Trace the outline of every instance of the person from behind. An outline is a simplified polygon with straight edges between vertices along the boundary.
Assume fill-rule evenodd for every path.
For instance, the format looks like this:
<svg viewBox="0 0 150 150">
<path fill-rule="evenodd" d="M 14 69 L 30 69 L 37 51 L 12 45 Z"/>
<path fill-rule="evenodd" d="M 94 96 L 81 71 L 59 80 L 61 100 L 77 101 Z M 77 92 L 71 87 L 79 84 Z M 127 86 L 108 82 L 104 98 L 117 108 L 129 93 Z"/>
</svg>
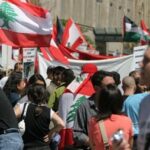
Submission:
<svg viewBox="0 0 150 150">
<path fill-rule="evenodd" d="M 53 136 L 57 133 L 64 127 L 64 123 L 62 119 L 51 109 L 50 110 L 47 106 L 48 97 L 46 89 L 41 85 L 33 85 L 32 87 L 31 85 L 28 91 L 28 97 L 31 103 L 28 104 L 25 120 L 26 129 L 24 135 L 23 134 L 24 148 L 26 150 L 42 150 L 50 150 L 49 143 Z M 14 110 L 17 118 L 19 118 L 22 116 L 24 105 L 25 107 L 25 103 L 21 104 L 19 104 L 15 106 Z M 49 126 L 51 121 L 55 122 L 54 123 L 54 127 L 51 129 L 49 129 Z M 43 138 L 44 136 L 44 140 Z"/>
<path fill-rule="evenodd" d="M 129 95 L 133 95 L 135 93 L 136 89 L 136 84 L 134 78 L 130 76 L 127 76 L 123 78 L 122 83 L 122 88 L 124 93 L 123 96 L 123 100 L 124 102 Z"/>
<path fill-rule="evenodd" d="M 108 148 L 112 149 L 112 145 L 111 138 L 114 133 L 115 132 L 119 129 L 122 129 L 124 133 L 126 140 L 130 143 L 131 143 L 133 134 L 132 128 L 132 124 L 131 119 L 122 114 L 122 104 L 123 106 L 122 96 L 120 90 L 114 85 L 109 84 L 101 89 L 97 96 L 97 107 L 99 111 L 99 112 L 96 116 L 91 118 L 89 121 L 89 125 L 88 129 L 89 137 L 91 148 L 93 150 L 103 150 L 106 148 L 102 138 L 105 131 L 105 136 L 106 136 L 108 140 L 107 143 L 107 148 L 110 147 Z M 99 126 L 103 126 L 102 130 L 101 127 Z"/>
</svg>

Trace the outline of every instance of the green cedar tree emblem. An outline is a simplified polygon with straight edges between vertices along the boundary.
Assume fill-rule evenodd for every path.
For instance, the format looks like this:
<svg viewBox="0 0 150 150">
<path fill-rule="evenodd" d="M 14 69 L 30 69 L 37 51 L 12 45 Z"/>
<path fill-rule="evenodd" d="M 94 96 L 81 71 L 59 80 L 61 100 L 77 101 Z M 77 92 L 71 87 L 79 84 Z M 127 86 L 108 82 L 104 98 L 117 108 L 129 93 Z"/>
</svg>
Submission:
<svg viewBox="0 0 150 150">
<path fill-rule="evenodd" d="M 86 98 L 87 97 L 84 96 L 80 97 L 80 98 L 76 100 L 75 104 L 72 105 L 70 110 L 68 114 L 67 115 L 67 123 L 74 121 L 76 114 L 76 112 L 79 107 L 86 99 Z"/>
<path fill-rule="evenodd" d="M 83 81 L 83 79 L 80 75 L 80 77 L 76 77 L 76 82 L 80 82 L 79 83 Z"/>
<path fill-rule="evenodd" d="M 10 29 L 9 22 L 13 22 L 17 20 L 15 18 L 17 15 L 13 9 L 9 4 L 10 3 L 4 2 L 0 5 L 0 19 L 2 19 L 4 23 L 3 24 L 1 27 L 3 27 L 7 29 Z"/>
</svg>

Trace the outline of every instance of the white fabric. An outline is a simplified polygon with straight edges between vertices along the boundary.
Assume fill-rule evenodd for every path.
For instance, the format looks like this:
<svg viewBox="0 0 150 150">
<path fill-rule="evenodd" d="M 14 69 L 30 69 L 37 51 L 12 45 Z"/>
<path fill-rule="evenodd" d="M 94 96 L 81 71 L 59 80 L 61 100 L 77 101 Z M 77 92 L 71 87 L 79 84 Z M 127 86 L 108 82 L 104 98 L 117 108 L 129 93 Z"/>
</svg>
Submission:
<svg viewBox="0 0 150 150">
<path fill-rule="evenodd" d="M 2 88 L 2 90 L 5 85 L 8 79 L 8 76 L 3 77 L 0 81 L 0 88 Z"/>
<path fill-rule="evenodd" d="M 134 70 L 133 57 L 133 55 L 124 56 L 112 59 L 100 60 L 87 60 L 89 61 L 83 60 L 78 60 L 68 59 L 70 63 L 70 65 L 66 66 L 56 61 L 48 61 L 45 59 L 43 57 L 40 53 L 38 53 L 39 63 L 39 72 L 42 76 L 46 78 L 47 77 L 46 72 L 48 66 L 59 66 L 57 65 L 63 66 L 67 68 L 71 68 L 75 73 L 77 75 L 81 73 L 81 66 L 88 63 L 94 63 L 98 68 L 98 70 L 115 71 L 116 71 L 120 74 L 121 78 L 121 79 L 126 76 L 133 70 Z"/>
<path fill-rule="evenodd" d="M 73 122 L 67 123 L 67 114 L 69 113 L 70 109 L 71 105 L 72 106 L 74 99 L 74 94 L 70 93 L 65 93 L 60 97 L 59 101 L 59 105 L 58 109 L 59 115 L 62 119 L 64 121 L 66 129 L 67 128 L 72 128 L 73 126 Z"/>
<path fill-rule="evenodd" d="M 9 25 L 14 32 L 23 33 L 31 33 L 36 34 L 36 33 L 44 35 L 50 34 L 52 29 L 52 21 L 50 13 L 48 13 L 46 14 L 46 18 L 38 17 L 31 14 L 24 9 L 20 8 L 13 4 L 9 2 L 7 2 L 16 15 L 15 16 L 15 21 L 11 21 L 10 20 Z M 0 26 L 4 25 L 3 24 L 3 20 L 1 18 L 0 20 Z M 1 0 L 0 3 L 0 5 L 5 2 L 7 1 Z M 32 29 L 31 27 L 32 24 Z"/>
</svg>

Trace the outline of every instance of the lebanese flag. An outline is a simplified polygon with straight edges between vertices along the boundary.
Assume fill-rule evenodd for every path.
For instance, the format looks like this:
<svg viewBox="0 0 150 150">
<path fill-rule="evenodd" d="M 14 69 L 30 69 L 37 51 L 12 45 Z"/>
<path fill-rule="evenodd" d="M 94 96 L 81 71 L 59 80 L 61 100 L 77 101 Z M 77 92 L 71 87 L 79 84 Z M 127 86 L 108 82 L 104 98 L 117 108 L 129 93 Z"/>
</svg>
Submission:
<svg viewBox="0 0 150 150">
<path fill-rule="evenodd" d="M 0 42 L 15 47 L 45 47 L 50 45 L 50 37 L 52 26 L 52 21 L 51 16 L 49 12 L 45 10 L 30 3 L 20 2 L 22 1 L 16 0 L 1 0 L 0 3 L 0 36 Z"/>
<path fill-rule="evenodd" d="M 64 119 L 66 124 L 65 123 L 65 128 L 60 131 L 61 140 L 59 144 L 59 150 L 64 150 L 64 147 L 67 146 L 72 145 L 74 144 L 73 135 L 73 126 L 76 113 L 77 110 L 82 103 L 89 97 L 93 94 L 95 93 L 95 91 L 92 84 L 90 79 L 93 74 L 89 73 L 83 73 L 75 78 L 68 86 L 65 91 L 66 93 L 70 92 L 74 94 L 74 101 L 73 99 L 72 105 L 68 104 L 66 105 L 70 105 L 67 108 L 67 110 L 63 109 L 63 110 L 67 112 L 62 112 L 62 110 L 60 106 L 58 110 L 62 119 Z"/>
<path fill-rule="evenodd" d="M 43 56 L 46 60 L 51 61 L 55 60 L 59 62 L 67 65 L 68 63 L 69 65 L 69 62 L 67 58 L 67 57 L 64 56 L 64 55 L 56 44 L 53 38 L 51 38 L 50 45 L 51 46 L 46 48 L 44 47 L 40 47 L 40 51 L 42 52 Z"/>
<path fill-rule="evenodd" d="M 77 26 L 72 19 L 69 19 L 65 27 L 64 32 L 62 38 L 62 45 L 66 46 L 64 47 L 76 48 L 82 43 L 83 43 L 84 40 L 83 37 L 82 37 L 80 32 Z"/>
<path fill-rule="evenodd" d="M 69 61 L 68 60 L 63 54 L 58 47 L 52 37 L 50 44 L 49 50 L 51 55 L 52 55 L 54 59 L 64 64 L 69 64 Z"/>
<path fill-rule="evenodd" d="M 150 33 L 147 26 L 146 25 L 144 21 L 145 20 L 141 20 L 140 25 L 141 25 L 142 33 L 143 33 L 141 37 L 141 45 L 145 45 L 149 43 L 150 39 Z"/>
</svg>

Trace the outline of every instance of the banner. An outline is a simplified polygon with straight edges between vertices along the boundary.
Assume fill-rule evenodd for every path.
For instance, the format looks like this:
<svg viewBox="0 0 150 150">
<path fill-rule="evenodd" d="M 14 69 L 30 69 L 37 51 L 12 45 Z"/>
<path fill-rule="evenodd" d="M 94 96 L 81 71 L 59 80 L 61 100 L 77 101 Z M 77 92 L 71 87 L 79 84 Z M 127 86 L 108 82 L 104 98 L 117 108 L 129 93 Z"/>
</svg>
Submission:
<svg viewBox="0 0 150 150">
<path fill-rule="evenodd" d="M 98 68 L 98 70 L 115 71 L 117 71 L 120 75 L 122 80 L 123 77 L 128 75 L 130 71 L 134 70 L 133 61 L 133 55 L 124 56 L 116 58 L 103 60 L 87 60 L 89 61 L 83 60 L 78 60 L 68 59 L 68 60 L 70 64 L 68 65 L 64 65 L 56 61 L 48 61 L 45 59 L 43 57 L 41 53 L 38 53 L 39 62 L 39 73 L 45 78 L 47 77 L 46 72 L 48 66 L 59 66 L 57 65 L 63 66 L 67 68 L 71 68 L 75 73 L 76 75 L 79 74 L 80 74 L 82 65 L 85 64 L 90 63 L 94 63 Z"/>
<path fill-rule="evenodd" d="M 144 53 L 147 47 L 147 45 L 143 45 L 145 46 L 140 46 L 134 47 L 133 52 L 133 62 L 134 70 L 140 70 L 140 65 L 139 65 L 143 58 Z"/>
</svg>

